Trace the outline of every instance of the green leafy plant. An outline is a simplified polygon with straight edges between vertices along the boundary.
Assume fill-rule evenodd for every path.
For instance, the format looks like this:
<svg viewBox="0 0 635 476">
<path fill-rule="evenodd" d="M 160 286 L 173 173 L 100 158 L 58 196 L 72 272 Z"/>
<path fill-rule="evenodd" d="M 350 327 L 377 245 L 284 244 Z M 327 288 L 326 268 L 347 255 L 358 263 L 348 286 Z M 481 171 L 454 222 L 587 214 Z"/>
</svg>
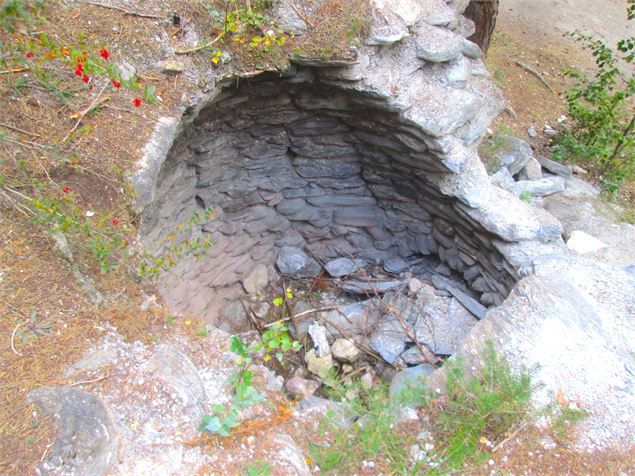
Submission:
<svg viewBox="0 0 635 476">
<path fill-rule="evenodd" d="M 566 93 L 568 113 L 571 119 L 571 126 L 557 137 L 553 155 L 557 160 L 579 162 L 589 167 L 596 178 L 610 194 L 614 193 L 620 184 L 626 180 L 631 181 L 635 179 L 635 111 L 633 105 L 633 98 L 635 94 L 635 74 L 632 67 L 623 66 L 633 64 L 635 59 L 635 36 L 620 40 L 616 46 L 617 53 L 603 41 L 577 31 L 570 34 L 575 40 L 591 51 L 596 65 L 595 77 L 590 78 L 580 71 L 572 69 L 565 73 L 576 80 L 575 86 Z M 631 0 L 628 9 L 629 19 L 633 19 L 633 6 Z"/>
<path fill-rule="evenodd" d="M 520 194 L 519 198 L 529 204 L 533 203 L 532 202 L 532 197 L 530 192 L 529 191 L 525 191 Z"/>
<path fill-rule="evenodd" d="M 160 277 L 161 273 L 167 271 L 172 268 L 183 259 L 192 256 L 196 259 L 200 259 L 212 246 L 211 238 L 209 235 L 201 236 L 194 236 L 201 225 L 208 222 L 214 218 L 214 209 L 208 208 L 202 213 L 195 212 L 184 224 L 178 224 L 173 232 L 166 237 L 164 245 L 161 250 L 155 253 L 146 252 L 139 268 L 139 274 L 142 276 Z"/>
<path fill-rule="evenodd" d="M 286 327 L 279 324 L 264 334 L 261 340 L 249 346 L 236 336 L 231 336 L 230 351 L 236 355 L 236 363 L 239 369 L 229 378 L 233 389 L 232 405 L 217 405 L 214 409 L 214 415 L 205 415 L 199 430 L 229 437 L 232 429 L 239 425 L 237 421 L 239 410 L 247 408 L 264 401 L 265 397 L 259 393 L 253 386 L 253 372 L 252 367 L 256 358 L 263 354 L 263 360 L 270 360 L 271 353 L 275 352 L 278 359 L 282 360 L 284 352 L 292 350 L 296 352 L 300 350 L 300 345 L 296 342 L 291 341 Z"/>
<path fill-rule="evenodd" d="M 245 469 L 245 476 L 269 476 L 271 473 L 272 466 L 269 462 L 257 460 L 254 464 L 248 464 Z"/>
<path fill-rule="evenodd" d="M 37 313 L 33 311 L 29 320 L 20 323 L 16 330 L 15 335 L 21 342 L 23 346 L 27 344 L 32 340 L 44 336 L 49 335 L 53 325 L 49 322 L 43 322 L 38 319 Z"/>
</svg>

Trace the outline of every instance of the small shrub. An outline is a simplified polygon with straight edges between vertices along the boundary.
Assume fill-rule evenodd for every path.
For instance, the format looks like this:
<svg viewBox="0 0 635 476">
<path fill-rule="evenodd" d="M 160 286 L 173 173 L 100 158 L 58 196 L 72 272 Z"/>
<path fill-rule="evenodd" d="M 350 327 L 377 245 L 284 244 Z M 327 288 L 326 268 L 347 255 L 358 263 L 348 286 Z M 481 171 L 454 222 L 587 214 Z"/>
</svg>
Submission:
<svg viewBox="0 0 635 476">
<path fill-rule="evenodd" d="M 321 431 L 333 435 L 334 440 L 325 446 L 312 444 L 309 449 L 312 460 L 320 467 L 321 472 L 328 474 L 353 474 L 359 470 L 360 460 L 388 461 L 391 468 L 396 474 L 408 473 L 408 446 L 406 441 L 398 437 L 394 430 L 396 409 L 412 396 L 404 394 L 398 399 L 390 398 L 387 385 L 381 384 L 377 388 L 367 389 L 359 384 L 345 386 L 332 374 L 328 379 L 329 395 L 332 399 L 342 400 L 349 404 L 353 413 L 359 417 L 350 430 L 344 431 L 337 424 L 333 415 L 329 413 L 321 424 Z"/>
<path fill-rule="evenodd" d="M 479 373 L 471 378 L 466 376 L 463 360 L 459 358 L 446 363 L 446 395 L 434 413 L 433 426 L 438 445 L 442 449 L 438 455 L 442 470 L 459 470 L 467 463 L 478 463 L 487 456 L 482 447 L 482 437 L 493 443 L 503 439 L 513 426 L 526 418 L 532 390 L 530 373 L 524 369 L 519 375 L 514 375 L 506 361 L 496 354 L 491 340 L 486 346 L 483 355 L 484 364 Z"/>
<path fill-rule="evenodd" d="M 635 76 L 630 65 L 635 61 L 635 36 L 620 40 L 616 47 L 617 53 L 602 41 L 576 31 L 570 34 L 575 40 L 591 51 L 595 61 L 596 73 L 594 77 L 590 78 L 580 71 L 572 68 L 565 73 L 576 80 L 575 86 L 566 93 L 568 113 L 572 121 L 571 126 L 557 137 L 553 155 L 557 160 L 579 162 L 590 168 L 592 173 L 609 194 L 613 195 L 624 181 L 631 181 L 635 179 L 635 111 L 633 107 L 633 98 L 635 94 Z M 628 8 L 629 19 L 633 19 L 633 3 Z"/>
</svg>

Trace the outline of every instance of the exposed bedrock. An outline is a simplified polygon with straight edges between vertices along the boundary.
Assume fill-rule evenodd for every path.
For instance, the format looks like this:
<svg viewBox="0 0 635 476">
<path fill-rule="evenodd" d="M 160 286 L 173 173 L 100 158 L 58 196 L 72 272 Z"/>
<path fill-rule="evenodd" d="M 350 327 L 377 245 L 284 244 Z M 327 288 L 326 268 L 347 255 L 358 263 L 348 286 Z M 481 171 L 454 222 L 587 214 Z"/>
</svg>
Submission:
<svg viewBox="0 0 635 476">
<path fill-rule="evenodd" d="M 219 310 L 246 292 L 244 282 L 257 265 L 267 266 L 270 280 L 277 276 L 276 260 L 282 247 L 299 247 L 319 263 L 340 257 L 354 257 L 379 264 L 397 258 L 413 262 L 433 254 L 455 272 L 486 306 L 500 304 L 517 281 L 517 269 L 534 256 L 561 250 L 562 227 L 556 219 L 492 185 L 475 151 L 487 126 L 504 105 L 498 92 L 485 76 L 484 66 L 460 34 L 459 21 L 430 25 L 391 17 L 374 32 L 401 25 L 410 35 L 388 35 L 394 43 L 360 47 L 355 64 L 328 68 L 318 59 L 305 59 L 282 76 L 267 75 L 218 83 L 210 94 L 200 98 L 178 119 L 163 118 L 146 150 L 145 166 L 135 179 L 143 212 L 141 232 L 145 245 L 158 250 L 170 232 L 195 212 L 208 207 L 216 209 L 215 218 L 202 226 L 198 232 L 211 235 L 213 246 L 203 260 L 183 260 L 162 281 L 162 296 L 174 310 L 199 315 L 216 324 L 221 320 Z M 436 39 L 441 34 L 459 45 L 451 53 L 435 51 L 443 46 Z M 450 8 L 446 13 L 454 19 L 458 18 Z M 464 71 L 457 83 L 457 68 Z"/>
</svg>

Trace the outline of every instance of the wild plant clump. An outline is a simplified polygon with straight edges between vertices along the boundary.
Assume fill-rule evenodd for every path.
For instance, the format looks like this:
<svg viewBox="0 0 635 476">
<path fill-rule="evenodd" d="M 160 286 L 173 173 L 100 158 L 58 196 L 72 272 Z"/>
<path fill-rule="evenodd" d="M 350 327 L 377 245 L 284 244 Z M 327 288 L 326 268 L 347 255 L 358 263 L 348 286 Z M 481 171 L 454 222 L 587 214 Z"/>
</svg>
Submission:
<svg viewBox="0 0 635 476">
<path fill-rule="evenodd" d="M 617 42 L 616 52 L 603 41 L 577 31 L 569 34 L 591 52 L 594 58 L 597 71 L 594 77 L 590 78 L 577 69 L 568 70 L 566 74 L 576 80 L 575 86 L 566 93 L 568 113 L 572 121 L 571 127 L 557 137 L 553 156 L 559 160 L 577 162 L 589 167 L 591 172 L 609 194 L 613 195 L 621 183 L 635 180 L 635 108 L 634 104 L 635 88 L 635 74 L 632 67 L 635 59 L 635 35 Z M 635 19 L 635 2 L 629 0 L 628 14 L 629 20 Z"/>
<path fill-rule="evenodd" d="M 458 470 L 468 463 L 476 463 L 482 461 L 486 455 L 483 449 L 488 442 L 492 444 L 504 439 L 513 427 L 527 418 L 532 391 L 531 374 L 525 370 L 515 375 L 505 360 L 497 354 L 490 340 L 483 353 L 483 366 L 477 374 L 471 377 L 466 376 L 463 360 L 459 358 L 449 361 L 445 366 L 447 378 L 445 388 L 446 396 L 437 402 L 433 420 L 434 433 L 441 449 L 438 455 L 441 467 L 450 470 Z"/>
</svg>

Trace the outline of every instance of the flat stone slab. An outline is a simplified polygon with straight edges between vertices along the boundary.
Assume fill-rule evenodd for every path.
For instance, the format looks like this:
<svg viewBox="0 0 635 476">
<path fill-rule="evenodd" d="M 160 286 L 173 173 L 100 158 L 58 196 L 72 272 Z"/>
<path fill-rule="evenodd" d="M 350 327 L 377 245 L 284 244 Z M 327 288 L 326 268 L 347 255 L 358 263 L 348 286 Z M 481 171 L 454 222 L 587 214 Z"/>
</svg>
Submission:
<svg viewBox="0 0 635 476">
<path fill-rule="evenodd" d="M 382 294 L 397 288 L 404 283 L 401 281 L 383 281 L 377 282 L 355 281 L 347 281 L 342 286 L 343 291 L 355 294 L 366 295 L 375 295 L 375 293 Z"/>
</svg>

